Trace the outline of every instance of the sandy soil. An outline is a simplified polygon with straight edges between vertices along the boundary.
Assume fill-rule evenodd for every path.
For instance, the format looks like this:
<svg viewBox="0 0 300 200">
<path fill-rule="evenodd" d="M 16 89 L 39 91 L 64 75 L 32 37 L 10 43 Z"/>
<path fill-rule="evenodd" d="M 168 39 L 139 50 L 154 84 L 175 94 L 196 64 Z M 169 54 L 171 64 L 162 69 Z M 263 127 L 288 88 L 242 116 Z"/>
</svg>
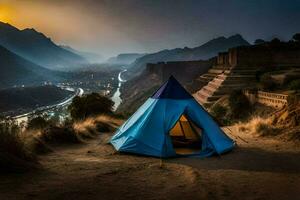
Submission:
<svg viewBox="0 0 300 200">
<path fill-rule="evenodd" d="M 204 159 L 194 158 L 180 158 L 163 160 L 163 164 L 160 168 L 160 159 L 114 153 L 112 146 L 105 144 L 110 135 L 104 134 L 95 140 L 91 140 L 85 144 L 60 147 L 56 147 L 54 152 L 39 158 L 43 168 L 40 170 L 23 174 L 10 174 L 0 175 L 0 200 L 23 199 L 66 199 L 70 200 L 93 199 L 141 199 L 145 200 L 152 199 L 243 199 L 251 200 L 274 199 L 298 199 L 300 192 L 300 147 L 292 144 L 269 139 L 257 138 L 247 135 L 238 136 L 232 132 L 229 136 L 237 141 L 238 147 L 233 151 L 220 157 L 213 157 Z"/>
</svg>

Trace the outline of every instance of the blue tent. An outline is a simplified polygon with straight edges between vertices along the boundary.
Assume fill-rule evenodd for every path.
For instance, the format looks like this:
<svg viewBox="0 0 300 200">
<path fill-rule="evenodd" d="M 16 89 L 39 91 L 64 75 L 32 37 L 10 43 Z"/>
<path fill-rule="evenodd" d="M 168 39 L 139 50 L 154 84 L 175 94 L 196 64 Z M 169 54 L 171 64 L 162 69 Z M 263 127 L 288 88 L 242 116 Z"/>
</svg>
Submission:
<svg viewBox="0 0 300 200">
<path fill-rule="evenodd" d="M 168 81 L 161 86 L 121 127 L 117 131 L 110 141 L 117 151 L 160 157 L 171 157 L 178 156 L 174 147 L 174 141 L 172 140 L 171 131 L 182 118 L 183 116 L 190 125 L 189 128 L 184 128 L 181 122 L 179 127 L 180 127 L 182 131 L 191 132 L 191 130 L 201 136 L 198 144 L 201 149 L 201 151 L 192 154 L 193 156 L 206 157 L 215 154 L 219 155 L 232 149 L 236 143 L 226 135 L 212 118 L 201 106 L 180 84 L 175 78 L 171 76 Z"/>
</svg>

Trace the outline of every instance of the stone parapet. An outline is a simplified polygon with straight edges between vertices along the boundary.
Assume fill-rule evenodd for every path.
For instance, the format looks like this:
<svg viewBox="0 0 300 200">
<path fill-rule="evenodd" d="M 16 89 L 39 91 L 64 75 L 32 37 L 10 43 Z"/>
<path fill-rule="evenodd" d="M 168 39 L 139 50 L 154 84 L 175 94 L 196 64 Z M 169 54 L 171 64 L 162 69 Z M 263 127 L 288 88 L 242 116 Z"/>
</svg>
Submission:
<svg viewBox="0 0 300 200">
<path fill-rule="evenodd" d="M 288 95 L 286 94 L 275 93 L 262 91 L 258 91 L 244 90 L 243 93 L 247 96 L 249 100 L 252 104 L 256 103 L 260 103 L 264 105 L 273 107 L 277 108 L 281 108 L 286 105 L 287 105 L 288 101 Z"/>
</svg>

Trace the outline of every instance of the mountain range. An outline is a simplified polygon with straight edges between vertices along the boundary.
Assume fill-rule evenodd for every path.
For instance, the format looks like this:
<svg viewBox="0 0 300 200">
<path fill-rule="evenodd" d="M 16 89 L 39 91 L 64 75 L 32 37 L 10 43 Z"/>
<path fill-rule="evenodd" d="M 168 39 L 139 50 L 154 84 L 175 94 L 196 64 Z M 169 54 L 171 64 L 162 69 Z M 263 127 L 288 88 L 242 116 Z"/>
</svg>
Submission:
<svg viewBox="0 0 300 200">
<path fill-rule="evenodd" d="M 237 34 L 227 38 L 225 37 L 219 37 L 211 40 L 197 47 L 191 48 L 186 47 L 184 48 L 177 48 L 168 50 L 164 50 L 154 53 L 143 56 L 137 59 L 131 65 L 130 71 L 135 72 L 141 72 L 145 67 L 147 63 L 153 63 L 169 61 L 181 61 L 202 60 L 206 60 L 215 56 L 220 52 L 226 51 L 230 48 L 239 46 L 243 46 L 250 45 L 241 35 Z"/>
<path fill-rule="evenodd" d="M 50 81 L 59 80 L 59 77 L 56 72 L 50 70 L 42 67 L 36 64 L 21 57 L 5 48 L 0 45 L 0 88 L 4 88 L 11 87 L 15 85 L 31 85 L 40 84 L 45 81 Z"/>
<path fill-rule="evenodd" d="M 112 57 L 107 60 L 108 63 L 113 64 L 122 64 L 127 65 L 132 63 L 137 59 L 146 55 L 147 54 L 133 53 L 123 53 L 125 54 L 120 54 L 114 57 Z"/>
<path fill-rule="evenodd" d="M 68 70 L 73 69 L 89 62 L 81 56 L 62 48 L 54 43 L 51 39 L 47 37 L 42 33 L 38 32 L 34 29 L 27 29 L 21 30 L 7 23 L 0 22 L 0 45 L 4 47 L 10 51 L 38 65 L 54 70 Z"/>
<path fill-rule="evenodd" d="M 64 77 L 68 76 L 66 73 L 57 71 L 72 71 L 80 68 L 85 64 L 94 59 L 101 59 L 101 56 L 91 53 L 78 51 L 70 47 L 57 45 L 49 38 L 33 29 L 27 29 L 21 30 L 9 24 L 0 22 L 0 87 L 10 87 L 16 85 L 30 85 L 39 84 L 45 81 L 56 81 L 60 80 Z M 227 38 L 221 37 L 211 40 L 204 44 L 194 48 L 190 48 L 186 47 L 160 51 L 155 53 L 147 54 L 131 53 L 123 54 L 110 58 L 107 62 L 115 65 L 129 65 L 129 76 L 139 74 L 145 67 L 147 63 L 155 63 L 165 61 L 204 60 L 216 56 L 219 52 L 228 50 L 229 48 L 250 44 L 240 35 L 234 35 Z"/>
<path fill-rule="evenodd" d="M 79 55 L 86 59 L 88 62 L 93 64 L 94 63 L 102 63 L 104 60 L 103 56 L 99 55 L 100 54 L 90 52 L 82 51 L 77 50 L 69 46 L 65 45 L 60 45 L 60 47 L 75 54 Z"/>
</svg>

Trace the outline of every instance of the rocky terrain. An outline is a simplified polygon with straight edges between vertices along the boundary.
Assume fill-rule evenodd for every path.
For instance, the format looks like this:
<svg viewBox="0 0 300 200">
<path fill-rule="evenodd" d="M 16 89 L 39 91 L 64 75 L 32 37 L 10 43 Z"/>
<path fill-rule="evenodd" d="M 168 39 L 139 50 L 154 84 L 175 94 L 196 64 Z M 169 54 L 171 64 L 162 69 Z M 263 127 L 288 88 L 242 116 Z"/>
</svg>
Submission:
<svg viewBox="0 0 300 200">
<path fill-rule="evenodd" d="M 106 144 L 112 134 L 107 133 L 101 134 L 95 139 L 87 141 L 83 144 L 67 145 L 53 147 L 53 152 L 39 157 L 41 166 L 36 170 L 23 174 L 1 174 L 0 199 L 49 199 L 123 199 L 231 199 L 276 199 L 280 200 L 293 199 L 298 195 L 300 188 L 300 159 L 300 146 L 294 143 L 259 137 L 249 134 L 241 134 L 235 127 L 231 127 L 223 129 L 238 143 L 236 149 L 220 157 L 216 156 L 204 159 L 194 158 L 186 158 L 164 159 L 161 164 L 161 159 L 116 153 L 110 144 Z"/>
</svg>

